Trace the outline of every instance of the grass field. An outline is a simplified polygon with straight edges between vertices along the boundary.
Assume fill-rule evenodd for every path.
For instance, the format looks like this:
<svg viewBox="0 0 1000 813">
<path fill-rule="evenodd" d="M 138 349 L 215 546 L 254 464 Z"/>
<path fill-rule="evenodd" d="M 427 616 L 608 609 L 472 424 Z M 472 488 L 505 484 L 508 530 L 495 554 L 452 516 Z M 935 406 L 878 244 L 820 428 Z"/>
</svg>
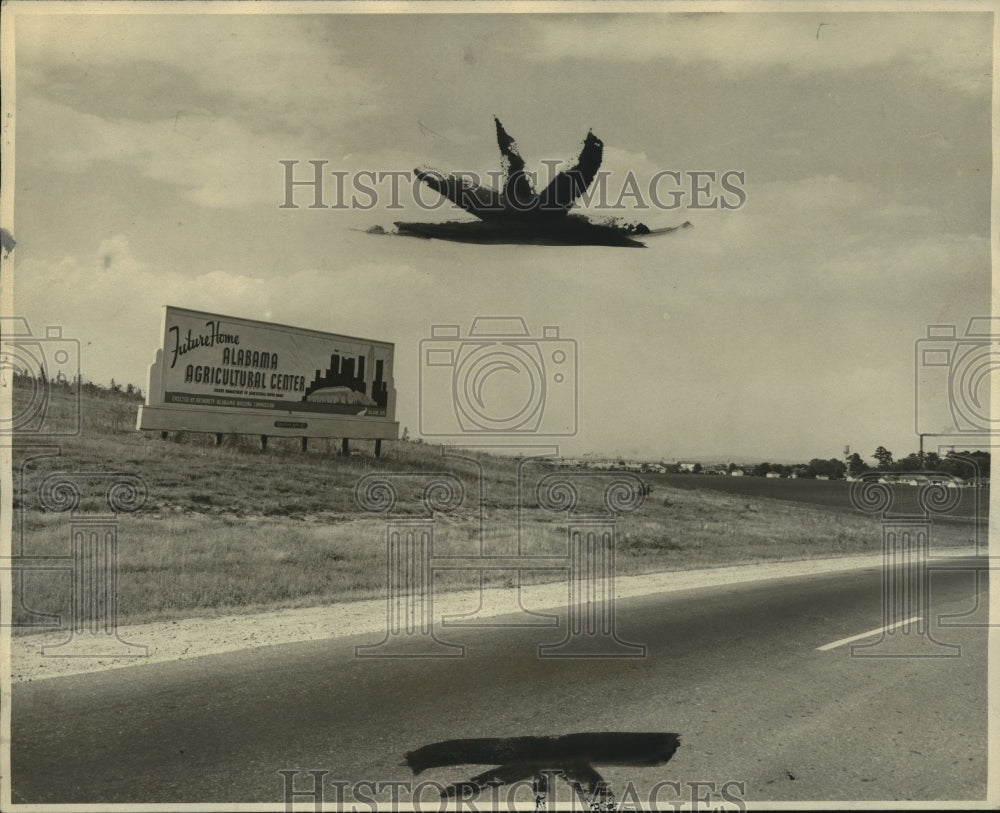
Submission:
<svg viewBox="0 0 1000 813">
<path fill-rule="evenodd" d="M 668 474 L 664 475 L 649 475 L 650 479 L 672 488 L 691 490 L 708 490 L 749 497 L 760 497 L 827 507 L 837 510 L 852 510 L 851 483 L 843 480 L 788 479 L 753 477 L 735 477 L 711 475 Z M 989 493 L 987 489 L 962 488 L 957 492 L 959 503 L 947 512 L 949 519 L 968 520 L 988 517 Z M 894 510 L 900 513 L 918 512 L 916 487 L 894 486 Z"/>
<path fill-rule="evenodd" d="M 210 436 L 194 435 L 163 440 L 134 431 L 137 402 L 123 395 L 110 394 L 82 401 L 81 433 L 58 442 L 58 455 L 22 436 L 15 442 L 14 550 L 28 556 L 68 556 L 72 523 L 108 513 L 104 492 L 116 473 L 139 475 L 149 495 L 139 511 L 117 514 L 119 623 L 123 623 L 331 603 L 385 595 L 385 519 L 360 510 L 354 488 L 368 473 L 401 474 L 395 513 L 413 516 L 425 514 L 420 497 L 429 473 L 443 473 L 460 481 L 466 497 L 456 510 L 435 517 L 435 554 L 509 553 L 521 551 L 539 554 L 565 552 L 567 515 L 547 511 L 540 503 L 533 484 L 553 470 L 542 461 L 525 462 L 519 488 L 517 460 L 470 453 L 458 458 L 444 455 L 442 447 L 412 442 L 385 443 L 382 458 L 374 457 L 371 443 L 354 442 L 351 457 L 339 456 L 339 441 L 313 442 L 303 455 L 296 440 L 271 440 L 267 453 L 260 453 L 256 438 L 230 438 L 216 448 Z M 875 552 L 881 549 L 879 520 L 852 509 L 841 490 L 831 489 L 829 504 L 783 495 L 772 487 L 813 488 L 844 484 L 754 480 L 756 492 L 736 493 L 688 487 L 736 478 L 642 475 L 653 489 L 640 509 L 618 520 L 617 573 L 627 574 Z M 30 624 L 41 613 L 69 614 L 70 578 L 68 572 L 14 571 L 15 623 Z M 81 491 L 76 512 L 56 511 L 41 493 L 47 476 L 68 472 Z M 575 515 L 605 515 L 603 487 L 613 475 L 583 480 Z M 979 525 L 967 521 L 935 525 L 933 543 L 940 547 L 973 544 Z M 49 419 L 73 427 L 77 403 L 71 395 L 53 392 Z M 475 572 L 437 574 L 437 589 L 457 589 L 474 586 Z M 513 586 L 514 573 L 486 570 L 487 584 Z M 543 581 L 545 573 L 525 571 L 525 581 Z"/>
</svg>

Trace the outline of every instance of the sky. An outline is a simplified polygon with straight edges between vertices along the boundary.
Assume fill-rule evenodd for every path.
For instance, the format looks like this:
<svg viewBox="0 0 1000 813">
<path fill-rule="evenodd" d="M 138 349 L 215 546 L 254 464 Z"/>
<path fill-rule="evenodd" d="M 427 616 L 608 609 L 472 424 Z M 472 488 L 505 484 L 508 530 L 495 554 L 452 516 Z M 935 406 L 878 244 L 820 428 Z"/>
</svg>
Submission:
<svg viewBox="0 0 1000 813">
<path fill-rule="evenodd" d="M 421 345 L 435 325 L 460 324 L 464 338 L 477 316 L 522 316 L 544 354 L 543 327 L 554 327 L 577 369 L 559 388 L 549 382 L 547 411 L 575 409 L 575 434 L 557 439 L 561 452 L 657 460 L 708 459 L 789 461 L 840 457 L 845 444 L 868 458 L 880 444 L 902 456 L 918 447 L 916 411 L 922 432 L 951 432 L 949 367 L 921 368 L 929 325 L 956 325 L 956 339 L 934 339 L 957 359 L 984 340 L 961 341 L 969 319 L 990 311 L 991 94 L 993 87 L 993 16 L 985 12 L 577 13 L 578 3 L 547 13 L 419 13 L 271 13 L 273 6 L 246 5 L 256 13 L 192 14 L 193 4 L 180 3 L 161 14 L 118 3 L 110 15 L 21 4 L 13 20 L 15 97 L 5 74 L 5 112 L 14 111 L 13 231 L 13 310 L 39 332 L 54 324 L 79 342 L 84 378 L 145 386 L 160 339 L 162 305 L 176 306 L 394 342 L 398 422 L 417 438 L 424 410 L 441 408 L 442 393 L 421 392 Z M 646 249 L 469 245 L 365 233 L 372 225 L 468 218 L 424 189 L 421 209 L 407 180 L 394 201 L 389 182 L 375 183 L 376 197 L 350 192 L 362 172 L 403 173 L 420 166 L 484 173 L 499 170 L 493 115 L 513 134 L 530 169 L 574 159 L 589 129 L 603 140 L 608 193 L 585 211 L 663 227 L 689 222 L 694 227 L 649 239 Z M 295 186 L 289 207 L 283 161 L 293 161 L 294 180 L 312 178 L 312 160 L 347 180 L 342 199 L 332 174 L 324 175 L 324 208 L 313 208 L 310 188 Z M 732 208 L 707 208 L 725 173 L 742 193 L 724 196 Z M 524 383 L 500 377 L 486 395 L 503 399 Z M 648 185 L 658 176 L 661 205 L 653 202 Z M 621 196 L 631 177 L 639 194 Z"/>
</svg>

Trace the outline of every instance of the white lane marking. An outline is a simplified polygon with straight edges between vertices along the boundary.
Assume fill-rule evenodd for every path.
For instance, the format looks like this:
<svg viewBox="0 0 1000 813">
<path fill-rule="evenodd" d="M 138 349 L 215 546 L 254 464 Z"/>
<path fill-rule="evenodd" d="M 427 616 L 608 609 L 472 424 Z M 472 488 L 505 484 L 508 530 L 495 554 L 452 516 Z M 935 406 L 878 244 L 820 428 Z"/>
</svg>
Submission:
<svg viewBox="0 0 1000 813">
<path fill-rule="evenodd" d="M 838 640 L 828 644 L 815 648 L 820 651 L 827 651 L 849 643 L 876 635 L 920 620 L 923 616 L 915 616 L 908 619 L 852 636 Z"/>
</svg>

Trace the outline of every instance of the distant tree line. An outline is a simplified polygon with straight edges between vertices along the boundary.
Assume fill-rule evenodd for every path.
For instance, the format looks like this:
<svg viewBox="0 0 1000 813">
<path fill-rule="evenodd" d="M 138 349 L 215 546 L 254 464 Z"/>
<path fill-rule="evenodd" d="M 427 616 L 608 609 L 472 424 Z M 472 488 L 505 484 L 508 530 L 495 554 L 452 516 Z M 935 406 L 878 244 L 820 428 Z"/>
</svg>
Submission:
<svg viewBox="0 0 1000 813">
<path fill-rule="evenodd" d="M 883 446 L 879 446 L 872 456 L 878 463 L 873 467 L 867 465 L 856 452 L 849 457 L 849 473 L 857 475 L 870 470 L 889 472 L 917 472 L 924 471 L 944 473 L 959 477 L 969 477 L 975 469 L 976 476 L 990 477 L 990 453 L 979 450 L 948 453 L 943 457 L 936 452 L 926 452 L 922 455 L 918 452 L 912 452 L 901 459 L 895 460 L 892 452 Z"/>
<path fill-rule="evenodd" d="M 14 371 L 12 378 L 13 387 L 23 389 L 34 389 L 39 384 L 39 379 L 45 380 L 50 391 L 71 394 L 80 393 L 99 398 L 119 397 L 139 401 L 143 401 L 144 397 L 142 390 L 130 383 L 123 387 L 112 378 L 110 384 L 106 386 L 89 381 L 83 381 L 82 376 L 78 375 L 71 379 L 61 373 L 54 377 L 48 377 L 43 365 L 37 376 L 23 371 Z"/>
<path fill-rule="evenodd" d="M 872 455 L 876 465 L 870 465 L 856 451 L 845 460 L 836 458 L 825 459 L 813 458 L 807 463 L 788 464 L 765 462 L 750 465 L 706 466 L 700 463 L 684 465 L 680 463 L 662 464 L 665 473 L 730 474 L 740 471 L 749 476 L 765 477 L 770 474 L 782 477 L 792 477 L 804 479 L 842 479 L 847 476 L 856 477 L 867 472 L 901 473 L 934 472 L 943 473 L 963 478 L 973 476 L 990 477 L 990 453 L 982 451 L 963 451 L 942 456 L 935 452 L 913 452 L 898 460 L 894 459 L 892 452 L 880 445 Z"/>
</svg>

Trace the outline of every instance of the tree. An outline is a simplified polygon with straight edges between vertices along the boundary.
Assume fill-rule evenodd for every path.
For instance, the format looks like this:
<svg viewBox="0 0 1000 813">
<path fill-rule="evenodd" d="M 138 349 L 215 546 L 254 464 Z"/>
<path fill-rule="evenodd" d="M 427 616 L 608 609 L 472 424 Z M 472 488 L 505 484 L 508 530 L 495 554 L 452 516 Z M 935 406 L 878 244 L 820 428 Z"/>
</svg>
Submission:
<svg viewBox="0 0 1000 813">
<path fill-rule="evenodd" d="M 990 467 L 991 457 L 989 452 L 977 451 L 970 454 L 978 470 L 978 476 L 986 478 L 990 477 Z"/>
<path fill-rule="evenodd" d="M 771 469 L 771 464 L 768 462 L 763 462 L 754 467 L 753 472 L 754 476 L 761 477 L 765 476 Z"/>
<path fill-rule="evenodd" d="M 850 475 L 854 476 L 858 476 L 871 468 L 864 461 L 859 454 L 855 452 L 848 458 L 847 465 L 847 470 Z"/>
<path fill-rule="evenodd" d="M 912 453 L 896 462 L 894 466 L 897 470 L 911 472 L 923 469 L 923 462 L 920 458 L 919 453 Z"/>
<path fill-rule="evenodd" d="M 878 466 L 879 470 L 887 470 L 892 466 L 893 460 L 893 454 L 883 446 L 879 446 L 874 453 L 873 456 L 878 462 Z"/>
<path fill-rule="evenodd" d="M 839 479 L 843 477 L 847 469 L 846 464 L 841 460 L 834 458 L 826 460 L 815 458 L 809 462 L 810 468 L 814 471 L 815 475 L 824 476 L 830 479 Z"/>
<path fill-rule="evenodd" d="M 960 453 L 949 453 L 939 466 L 939 470 L 952 475 L 966 479 L 977 477 L 987 479 L 990 475 L 990 456 L 989 452 L 979 451 L 972 452 L 964 451 Z"/>
</svg>

